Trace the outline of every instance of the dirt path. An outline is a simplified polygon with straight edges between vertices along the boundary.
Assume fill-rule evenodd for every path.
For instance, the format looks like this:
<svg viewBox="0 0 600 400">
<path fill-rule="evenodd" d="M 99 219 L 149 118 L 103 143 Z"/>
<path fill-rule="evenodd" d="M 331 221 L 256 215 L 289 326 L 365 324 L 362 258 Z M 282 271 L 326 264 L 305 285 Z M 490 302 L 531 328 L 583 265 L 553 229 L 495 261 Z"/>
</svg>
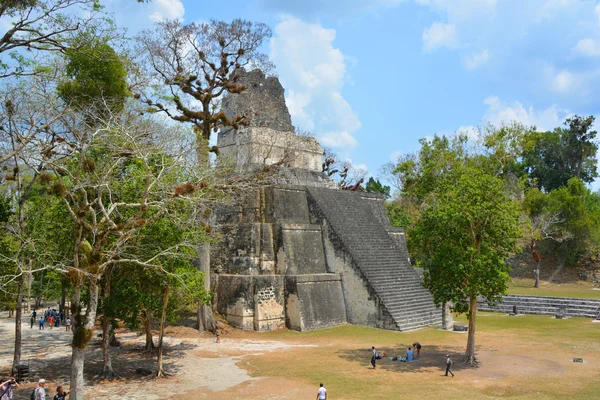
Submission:
<svg viewBox="0 0 600 400">
<path fill-rule="evenodd" d="M 144 344 L 144 337 L 128 331 L 116 333 L 123 347 L 111 349 L 114 369 L 119 376 L 114 381 L 98 380 L 103 365 L 98 336 L 91 342 L 86 360 L 86 398 L 119 399 L 157 399 L 212 398 L 217 393 L 220 398 L 259 398 L 270 399 L 281 398 L 282 391 L 288 394 L 297 393 L 297 385 L 281 380 L 271 385 L 257 384 L 261 379 L 252 377 L 241 365 L 245 356 L 255 356 L 294 347 L 296 345 L 273 341 L 227 338 L 217 345 L 211 336 L 202 336 L 192 329 L 178 328 L 174 331 L 178 337 L 166 336 L 164 340 L 166 346 L 165 369 L 173 374 L 171 378 L 156 380 L 139 373 L 140 369 L 154 371 L 155 357 L 140 351 Z M 35 324 L 31 329 L 27 318 L 23 325 L 23 342 L 22 359 L 25 364 L 29 362 L 31 367 L 31 382 L 43 377 L 49 381 L 50 394 L 54 395 L 57 384 L 68 386 L 71 332 L 67 332 L 64 327 L 40 330 Z M 7 372 L 12 362 L 14 334 L 14 320 L 7 317 L 7 313 L 0 313 L 0 371 Z M 18 397 L 26 398 L 34 384 L 30 383 L 17 393 Z"/>
</svg>

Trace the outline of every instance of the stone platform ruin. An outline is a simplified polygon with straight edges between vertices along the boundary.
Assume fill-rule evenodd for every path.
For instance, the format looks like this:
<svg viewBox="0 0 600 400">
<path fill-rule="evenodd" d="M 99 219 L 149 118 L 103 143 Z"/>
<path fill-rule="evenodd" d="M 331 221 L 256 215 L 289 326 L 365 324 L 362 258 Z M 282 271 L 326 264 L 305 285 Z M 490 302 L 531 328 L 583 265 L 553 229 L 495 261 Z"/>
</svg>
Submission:
<svg viewBox="0 0 600 400">
<path fill-rule="evenodd" d="M 211 251 L 212 288 L 215 293 L 213 307 L 233 325 L 243 329 L 262 331 L 285 327 L 300 331 L 319 329 L 349 323 L 402 331 L 442 324 L 442 311 L 433 304 L 432 296 L 421 284 L 421 278 L 410 263 L 403 230 L 390 225 L 383 199 L 378 195 L 340 190 L 336 183 L 322 173 L 322 150 L 315 138 L 295 135 L 283 94 L 283 89 L 276 78 L 266 78 L 259 70 L 243 74 L 241 79 L 247 89 L 240 94 L 229 96 L 224 102 L 224 111 L 230 116 L 246 113 L 253 116 L 250 126 L 236 130 L 228 129 L 219 133 L 218 142 L 222 155 L 232 158 L 239 174 L 248 174 L 272 164 L 279 164 L 278 173 L 271 182 L 251 190 L 238 202 L 215 213 L 216 223 L 224 240 Z"/>
</svg>

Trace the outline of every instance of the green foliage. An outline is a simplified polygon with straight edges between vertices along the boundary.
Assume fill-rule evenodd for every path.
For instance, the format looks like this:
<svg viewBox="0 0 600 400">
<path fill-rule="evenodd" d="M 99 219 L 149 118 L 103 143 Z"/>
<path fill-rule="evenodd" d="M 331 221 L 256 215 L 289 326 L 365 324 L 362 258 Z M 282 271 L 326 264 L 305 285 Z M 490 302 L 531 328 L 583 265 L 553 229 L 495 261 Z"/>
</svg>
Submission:
<svg viewBox="0 0 600 400">
<path fill-rule="evenodd" d="M 384 186 L 378 179 L 376 180 L 372 177 L 370 177 L 367 183 L 365 188 L 367 192 L 372 193 L 380 194 L 384 196 L 386 199 L 390 197 L 390 190 L 391 190 L 390 186 Z"/>
<path fill-rule="evenodd" d="M 420 219 L 412 232 L 415 246 L 419 248 L 422 256 L 418 258 L 418 264 L 425 268 L 424 283 L 431 291 L 436 303 L 453 301 L 456 312 L 466 312 L 469 307 L 468 299 L 482 294 L 492 300 L 497 298 L 506 291 L 509 278 L 509 268 L 504 260 L 516 250 L 517 240 L 520 236 L 520 209 L 519 204 L 507 196 L 504 181 L 474 166 L 454 168 L 444 179 L 440 179 L 432 195 L 433 200 L 426 206 Z"/>
<path fill-rule="evenodd" d="M 111 112 L 118 112 L 123 110 L 124 101 L 129 94 L 126 81 L 127 71 L 122 60 L 110 45 L 103 43 L 98 43 L 91 45 L 87 45 L 73 49 L 67 50 L 65 56 L 67 60 L 66 74 L 69 78 L 58 85 L 58 95 L 71 106 L 77 109 L 84 109 L 99 102 L 106 103 Z"/>
<path fill-rule="evenodd" d="M 386 203 L 386 207 L 389 218 L 392 226 L 397 227 L 407 228 L 412 226 L 412 222 L 411 219 L 407 213 L 398 202 L 393 202 L 389 203 Z"/>
<path fill-rule="evenodd" d="M 586 118 L 575 116 L 565 121 L 566 128 L 557 128 L 550 132 L 537 133 L 531 138 L 533 142 L 531 147 L 526 149 L 522 155 L 524 166 L 531 179 L 535 181 L 537 186 L 548 192 L 566 185 L 571 178 L 575 177 L 588 184 L 598 177 L 597 166 L 597 155 L 598 146 L 595 140 L 597 134 L 596 130 L 591 130 L 594 120 L 593 115 Z"/>
</svg>

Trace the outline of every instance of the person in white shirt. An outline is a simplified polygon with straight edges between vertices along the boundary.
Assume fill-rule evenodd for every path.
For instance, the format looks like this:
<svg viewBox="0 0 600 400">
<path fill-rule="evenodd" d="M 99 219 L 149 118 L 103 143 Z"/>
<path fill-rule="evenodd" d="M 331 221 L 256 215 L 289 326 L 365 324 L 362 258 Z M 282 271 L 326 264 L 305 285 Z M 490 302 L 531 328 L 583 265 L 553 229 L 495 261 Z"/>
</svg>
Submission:
<svg viewBox="0 0 600 400">
<path fill-rule="evenodd" d="M 326 400 L 327 398 L 327 391 L 325 387 L 324 389 L 323 383 L 320 383 L 320 387 L 317 394 L 316 400 Z"/>
<path fill-rule="evenodd" d="M 35 400 L 45 400 L 46 398 L 45 384 L 45 380 L 41 378 L 38 382 L 38 386 L 36 388 L 34 392 L 35 394 Z"/>
</svg>

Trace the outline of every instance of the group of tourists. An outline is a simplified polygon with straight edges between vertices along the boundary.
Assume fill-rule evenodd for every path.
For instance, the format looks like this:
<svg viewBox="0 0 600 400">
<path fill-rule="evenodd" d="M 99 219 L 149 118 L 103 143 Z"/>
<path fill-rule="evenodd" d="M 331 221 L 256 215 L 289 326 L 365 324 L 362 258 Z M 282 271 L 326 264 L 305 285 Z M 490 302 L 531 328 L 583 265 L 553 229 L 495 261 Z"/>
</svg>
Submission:
<svg viewBox="0 0 600 400">
<path fill-rule="evenodd" d="M 38 400 L 46 400 L 47 392 L 46 386 L 46 382 L 43 378 L 38 381 L 38 384 L 34 390 L 31 395 L 31 399 Z M 66 392 L 61 385 L 56 388 L 56 393 L 52 400 L 66 400 L 67 396 L 71 393 L 70 391 Z"/>
<path fill-rule="evenodd" d="M 419 359 L 422 346 L 419 342 L 413 342 L 412 347 L 408 347 L 406 352 L 404 356 L 394 357 L 389 358 L 394 360 L 410 362 L 416 361 Z M 371 351 L 371 364 L 374 370 L 377 365 L 377 360 L 384 358 L 387 354 L 383 351 L 379 353 L 375 347 L 376 346 L 372 346 Z M 447 353 L 445 359 L 445 377 L 450 373 L 453 378 L 455 374 L 451 371 L 452 361 L 449 355 Z"/>
<path fill-rule="evenodd" d="M 13 400 L 13 390 L 19 388 L 18 382 L 12 377 L 0 380 L 0 400 Z M 47 400 L 47 395 L 46 382 L 44 379 L 40 379 L 37 385 L 34 389 L 32 393 L 30 398 L 33 400 Z M 68 395 L 71 393 L 70 391 L 66 392 L 61 385 L 56 388 L 56 393 L 52 400 L 66 400 Z"/>
<path fill-rule="evenodd" d="M 54 327 L 60 328 L 61 324 L 65 326 L 65 330 L 68 331 L 71 329 L 71 319 L 65 315 L 64 311 L 60 311 L 60 312 L 55 309 L 51 309 L 48 306 L 48 309 L 44 311 L 44 314 L 39 316 L 39 321 L 37 318 L 38 314 L 36 310 L 33 311 L 30 316 L 30 328 L 34 328 L 33 327 L 36 321 L 39 323 L 39 329 L 41 330 L 45 329 L 45 324 L 47 324 L 51 330 Z"/>
</svg>

